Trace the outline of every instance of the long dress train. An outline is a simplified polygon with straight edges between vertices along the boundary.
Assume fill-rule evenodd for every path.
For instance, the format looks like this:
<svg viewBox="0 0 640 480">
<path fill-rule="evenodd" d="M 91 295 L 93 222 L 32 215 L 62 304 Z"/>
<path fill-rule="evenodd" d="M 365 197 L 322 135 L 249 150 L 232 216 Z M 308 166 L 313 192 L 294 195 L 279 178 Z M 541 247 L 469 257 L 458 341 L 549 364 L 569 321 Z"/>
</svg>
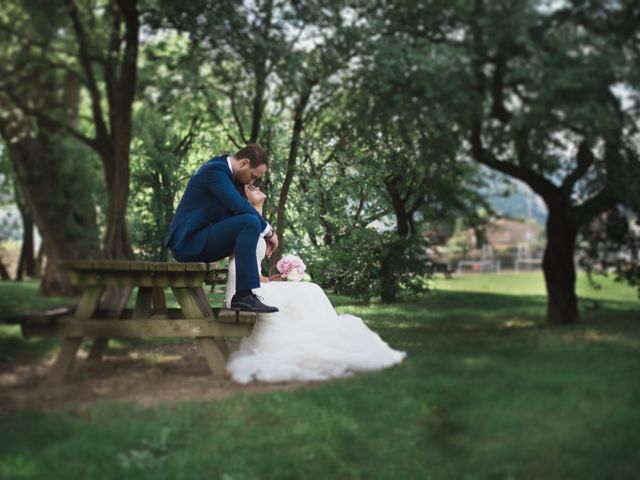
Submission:
<svg viewBox="0 0 640 480">
<path fill-rule="evenodd" d="M 378 334 L 369 329 L 359 317 L 347 314 L 338 315 L 321 287 L 311 282 L 271 282 L 261 284 L 261 288 L 253 291 L 263 299 L 264 303 L 278 307 L 280 311 L 276 313 L 260 314 L 251 335 L 242 339 L 238 350 L 232 353 L 226 367 L 233 380 L 240 383 L 248 383 L 255 380 L 266 382 L 316 381 L 349 376 L 356 372 L 376 370 L 400 363 L 406 356 L 405 352 L 392 349 Z M 235 291 L 235 260 L 231 257 L 225 295 L 227 308 Z M 257 249 L 258 263 L 265 257 L 266 242 L 260 237 Z"/>
</svg>

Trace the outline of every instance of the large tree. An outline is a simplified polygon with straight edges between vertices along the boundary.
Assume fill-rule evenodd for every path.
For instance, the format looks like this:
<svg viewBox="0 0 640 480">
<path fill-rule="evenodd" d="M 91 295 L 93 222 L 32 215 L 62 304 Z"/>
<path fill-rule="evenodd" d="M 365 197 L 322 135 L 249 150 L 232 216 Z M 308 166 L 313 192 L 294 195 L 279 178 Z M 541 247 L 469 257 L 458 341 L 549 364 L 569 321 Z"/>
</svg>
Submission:
<svg viewBox="0 0 640 480">
<path fill-rule="evenodd" d="M 519 0 L 511 2 L 488 2 L 477 0 L 459 3 L 443 2 L 427 3 L 406 0 L 388 4 L 382 1 L 373 14 L 384 20 L 380 36 L 404 41 L 395 54 L 436 58 L 448 51 L 449 61 L 424 74 L 422 90 L 407 90 L 404 94 L 423 104 L 426 113 L 444 114 L 470 159 L 526 183 L 544 200 L 548 208 L 547 237 L 543 266 L 548 295 L 547 318 L 551 323 L 575 323 L 579 319 L 575 289 L 574 249 L 579 228 L 592 218 L 619 202 L 632 203 L 636 194 L 632 186 L 640 177 L 638 157 L 638 85 L 640 6 L 633 1 L 599 3 L 577 0 L 554 4 L 533 0 Z M 409 74 L 400 68 L 395 75 L 401 78 Z"/>
<path fill-rule="evenodd" d="M 40 288 L 43 293 L 60 295 L 74 293 L 64 260 L 93 256 L 98 249 L 95 205 L 92 190 L 92 164 L 86 160 L 86 152 L 65 141 L 65 133 L 58 121 L 54 121 L 47 115 L 30 115 L 31 111 L 48 112 L 64 111 L 69 125 L 77 125 L 80 105 L 79 93 L 80 87 L 76 77 L 63 69 L 48 68 L 48 55 L 57 34 L 55 17 L 45 16 L 38 10 L 26 10 L 15 4 L 6 4 L 0 11 L 0 33 L 4 47 L 2 52 L 3 74 L 0 84 L 0 104 L 3 113 L 0 117 L 0 133 L 6 144 L 5 156 L 11 163 L 19 188 L 14 189 L 23 210 L 30 215 L 44 240 L 44 252 L 48 260 Z M 24 228 L 29 229 L 28 221 Z"/>
<path fill-rule="evenodd" d="M 547 319 L 554 324 L 574 324 L 579 318 L 575 288 L 574 250 L 579 229 L 593 218 L 617 204 L 632 201 L 633 192 L 629 185 L 640 181 L 640 169 L 637 140 L 637 108 L 626 104 L 625 97 L 637 98 L 637 86 L 632 83 L 639 62 L 640 6 L 635 2 L 614 2 L 599 4 L 576 1 L 550 8 L 539 2 L 521 1 L 506 5 L 475 0 L 466 13 L 467 35 L 465 45 L 469 61 L 469 114 L 466 124 L 472 157 L 480 163 L 527 183 L 545 202 L 548 208 L 547 237 L 543 266 L 548 296 Z"/>
<path fill-rule="evenodd" d="M 106 228 L 103 251 L 107 258 L 133 258 L 133 253 L 126 227 L 125 216 L 129 191 L 129 157 L 132 132 L 132 111 L 136 88 L 137 63 L 140 28 L 140 15 L 136 0 L 115 0 L 100 2 L 58 0 L 54 2 L 35 1 L 11 8 L 8 12 L 18 10 L 27 21 L 16 26 L 13 15 L 6 14 L 0 23 L 0 31 L 11 37 L 13 43 L 25 48 L 31 55 L 25 58 L 24 68 L 6 67 L 11 78 L 3 86 L 4 93 L 21 113 L 57 131 L 59 135 L 67 135 L 92 149 L 102 161 L 107 188 Z M 44 78 L 57 73 L 67 75 L 79 84 L 88 101 L 89 119 L 77 123 L 77 115 L 70 115 L 62 103 L 49 108 L 29 102 L 24 88 L 25 84 L 33 86 L 33 75 Z"/>
</svg>

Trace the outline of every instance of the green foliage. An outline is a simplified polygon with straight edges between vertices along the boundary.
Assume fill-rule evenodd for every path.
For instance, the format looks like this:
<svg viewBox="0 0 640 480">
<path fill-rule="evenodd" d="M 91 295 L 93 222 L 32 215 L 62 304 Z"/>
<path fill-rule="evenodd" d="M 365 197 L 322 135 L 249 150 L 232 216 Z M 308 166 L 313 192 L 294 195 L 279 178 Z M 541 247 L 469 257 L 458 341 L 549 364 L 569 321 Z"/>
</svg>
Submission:
<svg viewBox="0 0 640 480">
<path fill-rule="evenodd" d="M 335 244 L 307 249 L 303 254 L 313 281 L 338 293 L 366 300 L 380 296 L 382 285 L 382 264 L 384 259 L 392 255 L 394 259 L 394 270 L 398 289 L 415 292 L 428 290 L 428 282 L 424 281 L 428 268 L 425 256 L 426 241 L 420 236 L 413 236 L 407 239 L 401 239 L 393 232 L 379 232 L 370 228 L 354 229 L 350 235 L 339 238 Z"/>
<path fill-rule="evenodd" d="M 131 178 L 133 187 L 128 212 L 128 221 L 131 228 L 133 244 L 139 258 L 162 260 L 170 259 L 170 254 L 162 245 L 172 220 L 176 205 L 192 173 L 200 164 L 215 155 L 227 150 L 217 135 L 219 127 L 211 123 L 208 117 L 205 99 L 198 87 L 200 66 L 189 54 L 189 40 L 178 32 L 169 30 L 154 36 L 145 43 L 141 52 L 140 83 L 141 99 L 136 105 L 134 121 L 135 129 L 131 155 Z"/>
<path fill-rule="evenodd" d="M 597 218 L 582 229 L 582 254 L 579 260 L 579 265 L 587 272 L 590 282 L 595 286 L 600 287 L 598 277 L 613 274 L 615 279 L 636 287 L 640 297 L 640 225 L 637 212 L 634 214 L 621 208 L 615 208 Z"/>
<path fill-rule="evenodd" d="M 198 124 L 194 122 L 187 133 L 179 132 L 178 126 L 167 122 L 164 116 L 149 108 L 140 112 L 136 117 L 139 131 L 133 146 L 132 179 L 136 186 L 129 210 L 129 223 L 131 227 L 133 244 L 139 249 L 138 254 L 140 258 L 159 260 L 167 260 L 168 254 L 162 245 L 171 223 L 174 212 L 174 200 L 184 183 L 186 160 Z"/>
<path fill-rule="evenodd" d="M 313 281 L 327 288 L 333 288 L 335 292 L 367 299 L 378 295 L 380 290 L 380 260 L 384 250 L 382 242 L 382 236 L 373 229 L 357 229 L 351 235 L 331 245 L 309 250 L 306 254 L 310 255 L 307 261 L 308 269 Z"/>
<path fill-rule="evenodd" d="M 67 136 L 57 135 L 49 140 L 53 157 L 58 166 L 57 172 L 59 189 L 55 192 L 56 204 L 59 208 L 73 213 L 67 224 L 60 227 L 66 238 L 73 240 L 77 245 L 85 245 L 87 251 L 98 248 L 100 235 L 100 231 L 104 230 L 107 200 L 106 187 L 103 175 L 103 170 L 98 158 L 87 146 L 75 141 Z"/>
</svg>

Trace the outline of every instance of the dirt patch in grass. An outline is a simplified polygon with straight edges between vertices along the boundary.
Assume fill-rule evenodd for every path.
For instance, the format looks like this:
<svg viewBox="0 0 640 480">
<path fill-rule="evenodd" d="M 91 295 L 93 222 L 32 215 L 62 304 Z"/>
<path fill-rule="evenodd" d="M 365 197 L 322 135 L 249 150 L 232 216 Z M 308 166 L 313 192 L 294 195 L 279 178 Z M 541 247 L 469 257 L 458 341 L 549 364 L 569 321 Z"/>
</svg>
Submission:
<svg viewBox="0 0 640 480">
<path fill-rule="evenodd" d="M 204 400 L 215 399 L 241 392 L 249 394 L 274 391 L 289 391 L 318 385 L 313 382 L 270 384 L 256 382 L 244 385 L 233 382 L 226 374 L 212 374 L 195 344 L 187 343 L 125 348 L 109 349 L 101 362 L 88 362 L 86 352 L 80 352 L 65 383 L 59 386 L 45 386 L 44 382 L 48 372 L 55 360 L 55 354 L 35 361 L 0 365 L 0 414 L 6 414 L 19 409 L 34 409 L 44 411 L 57 411 L 71 409 L 88 403 L 105 400 L 131 401 L 144 406 L 166 403 L 170 404 L 185 400 Z M 237 345 L 229 344 L 231 351 L 237 349 Z"/>
</svg>

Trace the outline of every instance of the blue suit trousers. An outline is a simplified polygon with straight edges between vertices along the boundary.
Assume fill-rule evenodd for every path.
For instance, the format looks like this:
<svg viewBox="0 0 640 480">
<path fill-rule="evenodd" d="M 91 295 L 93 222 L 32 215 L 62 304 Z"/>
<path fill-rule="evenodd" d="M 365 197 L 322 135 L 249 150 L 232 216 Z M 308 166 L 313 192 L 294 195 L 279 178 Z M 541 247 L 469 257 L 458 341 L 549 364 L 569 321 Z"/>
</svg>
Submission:
<svg viewBox="0 0 640 480">
<path fill-rule="evenodd" d="M 258 216 L 251 214 L 242 214 L 229 217 L 207 227 L 208 233 L 204 250 L 199 255 L 183 255 L 172 247 L 172 253 L 175 259 L 180 262 L 213 262 L 227 257 L 235 252 L 236 272 L 236 291 L 249 290 L 260 287 L 259 275 L 256 254 L 257 243 L 261 233 L 261 224 Z"/>
</svg>

